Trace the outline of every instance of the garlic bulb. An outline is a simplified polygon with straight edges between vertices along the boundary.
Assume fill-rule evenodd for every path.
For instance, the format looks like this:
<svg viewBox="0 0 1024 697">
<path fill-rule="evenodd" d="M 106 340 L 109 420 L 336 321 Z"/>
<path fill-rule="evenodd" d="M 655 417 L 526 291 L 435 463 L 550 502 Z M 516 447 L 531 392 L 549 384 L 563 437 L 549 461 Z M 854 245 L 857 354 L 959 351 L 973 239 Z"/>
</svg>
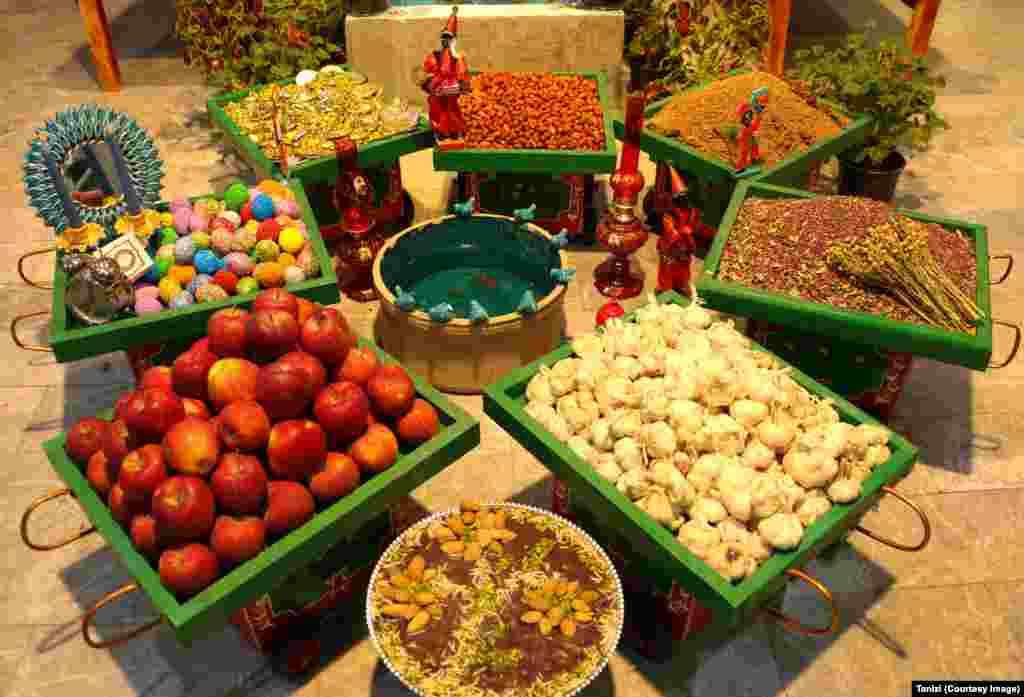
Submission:
<svg viewBox="0 0 1024 697">
<path fill-rule="evenodd" d="M 849 424 L 841 422 L 836 422 L 830 424 L 824 428 L 824 435 L 823 450 L 833 457 L 838 457 L 846 450 L 849 436 L 855 428 Z"/>
<path fill-rule="evenodd" d="M 682 320 L 688 328 L 695 329 L 706 329 L 711 325 L 714 320 L 712 313 L 707 310 L 696 302 L 692 302 L 682 310 Z"/>
<path fill-rule="evenodd" d="M 539 403 L 553 405 L 557 399 L 551 389 L 549 378 L 550 370 L 545 366 L 541 366 L 539 372 L 531 378 L 527 385 L 526 392 L 526 397 L 529 403 Z"/>
<path fill-rule="evenodd" d="M 784 513 L 779 513 L 761 521 L 758 525 L 758 532 L 765 542 L 773 548 L 784 551 L 788 551 L 798 547 L 803 534 L 803 528 L 798 517 L 794 514 Z"/>
<path fill-rule="evenodd" d="M 599 453 L 584 438 L 578 435 L 573 435 L 565 444 L 577 455 L 586 462 L 592 462 Z"/>
<path fill-rule="evenodd" d="M 582 409 L 579 404 L 577 396 L 578 393 L 570 393 L 558 399 L 557 404 L 556 411 L 566 422 L 574 433 L 579 433 L 585 431 L 593 420 L 593 415 L 589 412 Z"/>
<path fill-rule="evenodd" d="M 756 401 L 745 399 L 741 399 L 732 403 L 729 407 L 729 412 L 733 419 L 742 426 L 749 431 L 753 429 L 765 419 L 769 414 L 769 409 L 767 405 Z"/>
<path fill-rule="evenodd" d="M 646 512 L 659 523 L 665 526 L 669 526 L 675 518 L 674 512 L 671 504 L 667 496 L 662 492 L 658 490 L 652 490 L 646 497 L 637 503 L 638 507 Z"/>
<path fill-rule="evenodd" d="M 688 481 L 700 492 L 705 492 L 711 489 L 723 468 L 734 460 L 720 454 L 708 454 L 701 456 L 694 462 L 686 476 Z"/>
<path fill-rule="evenodd" d="M 645 421 L 649 422 L 667 420 L 669 416 L 669 412 L 672 402 L 661 387 L 659 386 L 646 390 L 643 397 L 642 416 Z"/>
<path fill-rule="evenodd" d="M 715 486 L 722 491 L 727 491 L 749 489 L 757 474 L 754 470 L 744 466 L 734 459 L 723 465 L 715 482 Z"/>
<path fill-rule="evenodd" d="M 786 472 L 801 486 L 806 489 L 824 488 L 835 478 L 838 472 L 838 464 L 835 458 L 831 457 L 820 451 L 812 452 L 804 452 L 792 450 L 784 457 L 783 464 Z"/>
<path fill-rule="evenodd" d="M 628 472 L 635 469 L 640 469 L 644 467 L 645 463 L 645 457 L 640 443 L 635 439 L 631 437 L 626 437 L 616 441 L 613 451 L 619 465 L 624 471 Z"/>
<path fill-rule="evenodd" d="M 576 375 L 577 369 L 581 361 L 577 358 L 567 358 L 559 361 L 552 366 L 549 375 L 549 384 L 553 395 L 557 398 L 568 394 L 576 388 Z"/>
<path fill-rule="evenodd" d="M 612 421 L 612 435 L 617 439 L 630 437 L 631 438 L 640 437 L 644 424 L 642 417 L 639 411 L 635 410 L 628 410 L 619 413 L 616 418 Z"/>
<path fill-rule="evenodd" d="M 642 431 L 642 440 L 648 454 L 654 458 L 667 458 L 673 455 L 677 448 L 676 436 L 672 428 L 664 420 L 644 425 Z"/>
<path fill-rule="evenodd" d="M 591 444 L 598 450 L 604 452 L 610 451 L 614 448 L 615 439 L 612 433 L 610 418 L 603 417 L 594 421 L 589 428 L 589 435 Z"/>
<path fill-rule="evenodd" d="M 688 511 L 688 515 L 693 519 L 703 520 L 711 524 L 715 524 L 725 519 L 728 515 L 727 510 L 721 502 L 705 496 L 701 496 L 696 499 Z"/>
<path fill-rule="evenodd" d="M 851 502 L 857 499 L 860 495 L 860 483 L 851 479 L 837 479 L 829 485 L 827 491 L 828 498 L 835 503 L 843 504 Z"/>
<path fill-rule="evenodd" d="M 829 499 L 818 489 L 808 493 L 807 497 L 800 503 L 795 512 L 801 523 L 805 528 L 809 527 L 818 519 L 829 511 L 832 505 Z"/>
<path fill-rule="evenodd" d="M 748 345 L 748 340 L 743 334 L 736 330 L 732 320 L 714 322 L 707 330 L 706 334 L 712 345 L 718 349 L 723 349 L 734 346 L 744 346 Z"/>
<path fill-rule="evenodd" d="M 635 380 L 644 374 L 644 368 L 642 363 L 636 358 L 632 356 L 620 355 L 615 358 L 610 365 L 610 369 L 613 374 L 627 379 L 631 381 Z"/>
<path fill-rule="evenodd" d="M 784 500 L 783 512 L 791 512 L 795 510 L 806 496 L 806 491 L 787 474 L 775 477 L 778 484 Z"/>
<path fill-rule="evenodd" d="M 771 475 L 761 474 L 754 478 L 750 485 L 751 505 L 752 516 L 757 519 L 766 518 L 786 509 L 786 498 L 779 479 Z"/>
<path fill-rule="evenodd" d="M 656 377 L 665 375 L 666 352 L 663 350 L 653 350 L 641 354 L 637 359 L 640 364 L 642 371 L 641 375 L 645 376 Z"/>
<path fill-rule="evenodd" d="M 677 535 L 677 540 L 695 556 L 702 559 L 707 558 L 713 548 L 720 544 L 721 540 L 720 534 L 717 529 L 713 527 L 703 520 L 692 519 L 681 526 Z"/>
<path fill-rule="evenodd" d="M 729 581 L 739 580 L 747 576 L 752 570 L 751 564 L 753 560 L 748 557 L 743 546 L 739 544 L 726 542 L 711 548 L 705 560 L 708 565 Z"/>
<path fill-rule="evenodd" d="M 614 455 L 610 453 L 599 453 L 592 463 L 593 468 L 603 477 L 613 483 L 617 482 L 624 472 L 619 466 Z"/>
<path fill-rule="evenodd" d="M 644 498 L 651 490 L 653 486 L 649 479 L 647 470 L 641 467 L 626 471 L 619 477 L 616 483 L 616 488 L 631 500 L 635 501 Z"/>
<path fill-rule="evenodd" d="M 599 334 L 591 333 L 575 338 L 571 341 L 571 346 L 574 353 L 581 358 L 585 359 L 595 357 L 601 357 L 604 353 L 604 342 Z"/>
<path fill-rule="evenodd" d="M 732 417 L 724 414 L 717 414 L 706 418 L 703 428 L 708 437 L 713 451 L 726 456 L 732 456 L 740 454 L 745 446 L 746 432 Z"/>
<path fill-rule="evenodd" d="M 696 498 L 696 491 L 674 464 L 664 460 L 658 460 L 651 463 L 649 478 L 652 483 L 663 488 L 668 496 L 671 504 L 676 511 L 684 511 L 690 508 Z"/>
<path fill-rule="evenodd" d="M 608 366 L 601 361 L 593 358 L 588 358 L 582 360 L 578 367 L 576 374 L 576 384 L 578 389 L 583 389 L 592 391 L 596 390 L 598 384 L 608 377 L 610 373 Z"/>
<path fill-rule="evenodd" d="M 677 335 L 674 346 L 677 350 L 694 362 L 701 362 L 713 356 L 714 350 L 711 341 L 704 332 L 688 331 Z"/>
<path fill-rule="evenodd" d="M 744 546 L 745 552 L 754 560 L 758 562 L 762 562 L 768 559 L 772 554 L 772 549 L 765 541 L 763 537 L 759 534 L 751 534 Z"/>
<path fill-rule="evenodd" d="M 671 425 L 677 428 L 682 428 L 691 433 L 696 433 L 704 424 L 705 415 L 706 411 L 704 407 L 695 401 L 687 400 L 677 400 L 671 402 L 667 411 L 667 416 Z"/>
<path fill-rule="evenodd" d="M 749 522 L 752 518 L 752 499 L 751 492 L 749 488 L 740 489 L 722 490 L 720 493 L 720 500 L 728 514 L 734 518 L 744 522 Z"/>
<path fill-rule="evenodd" d="M 885 445 L 870 445 L 867 449 L 862 462 L 867 467 L 872 468 L 884 464 L 890 459 L 891 455 L 889 448 Z"/>
<path fill-rule="evenodd" d="M 702 394 L 702 387 L 698 382 L 696 374 L 690 371 L 689 367 L 680 372 L 674 373 L 665 378 L 663 385 L 664 392 L 671 400 L 686 401 L 696 401 Z"/>
<path fill-rule="evenodd" d="M 617 375 L 610 375 L 607 379 L 598 385 L 595 390 L 595 397 L 601 409 L 602 414 L 606 415 L 612 411 L 625 408 L 637 408 L 641 405 L 642 396 L 628 379 Z"/>
<path fill-rule="evenodd" d="M 758 426 L 756 432 L 757 440 L 769 448 L 777 452 L 781 452 L 787 449 L 795 437 L 795 433 L 792 428 L 779 422 L 775 417 L 761 422 Z"/>
<path fill-rule="evenodd" d="M 741 460 L 744 465 L 753 469 L 760 470 L 767 470 L 771 465 L 775 463 L 775 453 L 760 441 L 755 439 L 749 442 L 742 455 Z"/>
<path fill-rule="evenodd" d="M 720 534 L 723 543 L 737 543 L 745 546 L 752 534 L 743 523 L 731 518 L 727 518 L 721 522 L 716 526 Z"/>
</svg>

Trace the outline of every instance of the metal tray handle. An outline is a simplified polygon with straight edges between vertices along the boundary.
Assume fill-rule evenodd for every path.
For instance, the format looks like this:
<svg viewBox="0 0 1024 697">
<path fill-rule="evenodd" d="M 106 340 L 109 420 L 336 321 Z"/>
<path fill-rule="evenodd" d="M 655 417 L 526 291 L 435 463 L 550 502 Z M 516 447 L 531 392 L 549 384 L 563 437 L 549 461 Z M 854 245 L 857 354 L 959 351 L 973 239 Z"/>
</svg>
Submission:
<svg viewBox="0 0 1024 697">
<path fill-rule="evenodd" d="M 49 314 L 49 310 L 35 312 L 16 316 L 11 320 L 10 327 L 10 333 L 12 340 L 17 347 L 27 351 L 49 353 L 53 353 L 53 349 L 49 346 L 38 344 L 25 344 L 19 337 L 17 333 L 17 327 L 23 321 L 35 317 Z"/>
<path fill-rule="evenodd" d="M 877 534 L 858 525 L 854 529 L 876 541 L 898 550 L 910 552 L 919 551 L 926 547 L 930 540 L 932 532 L 929 518 L 920 507 L 896 491 L 891 487 L 885 486 L 881 489 L 884 494 L 893 496 L 913 511 L 920 519 L 923 530 L 923 536 L 919 543 L 912 545 L 903 544 Z"/>
<path fill-rule="evenodd" d="M 989 369 L 1000 369 L 1009 365 L 1015 358 L 1021 345 L 1022 333 L 1020 326 L 1000 320 L 994 319 L 992 321 L 993 325 L 1000 325 L 1014 330 L 1014 341 L 1009 355 L 1007 359 L 1001 363 L 997 364 L 989 363 Z"/>
<path fill-rule="evenodd" d="M 113 638 L 105 640 L 100 640 L 93 638 L 90 628 L 92 627 L 96 613 L 105 606 L 123 596 L 141 590 L 137 583 L 129 583 L 103 597 L 83 615 L 81 622 L 81 628 L 83 639 L 88 646 L 98 649 L 107 649 L 121 645 L 154 628 L 163 622 L 163 618 L 159 617 L 145 624 L 130 630 Z"/>
<path fill-rule="evenodd" d="M 96 532 L 96 528 L 91 526 L 84 526 L 76 533 L 59 542 L 43 544 L 33 542 L 30 538 L 28 532 L 29 521 L 33 513 L 43 505 L 50 501 L 66 496 L 74 496 L 69 488 L 60 488 L 52 491 L 39 497 L 28 506 L 21 517 L 20 526 L 20 532 L 21 538 L 25 545 L 34 551 L 50 551 L 59 549 Z"/>
<path fill-rule="evenodd" d="M 802 571 L 797 569 L 787 569 L 786 574 L 807 583 L 821 594 L 829 606 L 831 613 L 830 624 L 826 627 L 810 627 L 796 620 L 773 608 L 762 608 L 761 612 L 771 617 L 785 628 L 796 633 L 808 636 L 826 636 L 835 633 L 839 627 L 840 615 L 838 607 L 835 602 L 831 591 L 821 582 Z"/>
<path fill-rule="evenodd" d="M 1013 268 L 1014 260 L 1012 255 L 1008 254 L 1002 254 L 998 255 L 994 255 L 990 256 L 990 261 L 999 260 L 1006 260 L 1006 267 L 1002 275 L 996 280 L 990 280 L 990 285 L 998 285 L 1007 280 Z"/>
<path fill-rule="evenodd" d="M 53 290 L 52 284 L 39 283 L 32 280 L 28 277 L 24 269 L 24 264 L 26 260 L 32 257 L 54 252 L 58 249 L 55 247 L 48 247 L 50 248 L 41 249 L 29 252 L 23 255 L 18 259 L 17 266 L 17 271 L 22 281 L 31 287 L 43 290 Z M 1012 269 L 1012 260 L 1010 266 Z M 1005 279 L 1005 274 L 1002 280 Z"/>
</svg>

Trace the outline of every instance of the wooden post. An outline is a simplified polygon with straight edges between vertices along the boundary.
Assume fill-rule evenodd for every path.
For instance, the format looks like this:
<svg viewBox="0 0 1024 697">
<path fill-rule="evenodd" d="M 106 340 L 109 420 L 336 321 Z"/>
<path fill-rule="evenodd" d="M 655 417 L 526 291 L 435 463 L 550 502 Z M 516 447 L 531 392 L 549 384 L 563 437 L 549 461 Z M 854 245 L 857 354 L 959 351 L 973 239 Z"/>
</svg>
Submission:
<svg viewBox="0 0 1024 697">
<path fill-rule="evenodd" d="M 782 77 L 784 70 L 785 55 L 788 38 L 788 31 L 792 7 L 792 0 L 769 0 L 768 4 L 771 24 L 771 31 L 766 59 L 767 71 L 771 74 Z"/>
<path fill-rule="evenodd" d="M 99 81 L 104 90 L 110 92 L 117 92 L 121 90 L 122 82 L 116 55 L 112 42 L 109 23 L 102 0 L 77 0 L 91 48 L 91 52 Z"/>
<path fill-rule="evenodd" d="M 917 0 L 914 7 L 912 20 L 907 32 L 907 42 L 914 54 L 918 56 L 924 56 L 928 53 L 930 39 L 937 16 L 941 0 Z"/>
</svg>

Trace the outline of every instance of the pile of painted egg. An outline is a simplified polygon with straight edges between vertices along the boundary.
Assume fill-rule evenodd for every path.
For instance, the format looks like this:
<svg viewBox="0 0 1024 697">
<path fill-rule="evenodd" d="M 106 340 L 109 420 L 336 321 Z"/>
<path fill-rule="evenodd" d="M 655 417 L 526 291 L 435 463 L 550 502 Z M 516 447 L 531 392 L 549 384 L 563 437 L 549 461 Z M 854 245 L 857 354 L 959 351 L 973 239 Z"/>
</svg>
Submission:
<svg viewBox="0 0 1024 697">
<path fill-rule="evenodd" d="M 135 312 L 140 315 L 243 295 L 253 294 L 263 289 L 290 285 L 318 275 L 320 271 L 316 257 L 307 239 L 305 225 L 299 218 L 299 209 L 292 193 L 286 185 L 267 179 L 251 189 L 240 183 L 231 184 L 220 199 L 204 198 L 191 203 L 186 199 L 175 200 L 164 220 L 171 224 L 156 231 L 150 239 L 150 251 L 156 262 L 135 285 Z"/>
</svg>

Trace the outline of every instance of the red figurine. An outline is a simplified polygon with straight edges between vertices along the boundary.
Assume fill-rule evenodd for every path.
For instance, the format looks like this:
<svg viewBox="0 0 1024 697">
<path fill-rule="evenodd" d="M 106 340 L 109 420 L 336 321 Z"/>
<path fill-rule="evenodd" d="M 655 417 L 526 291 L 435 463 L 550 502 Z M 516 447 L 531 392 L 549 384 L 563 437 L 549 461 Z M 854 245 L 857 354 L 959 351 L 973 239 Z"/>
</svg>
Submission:
<svg viewBox="0 0 1024 697">
<path fill-rule="evenodd" d="M 340 215 L 336 250 L 339 284 L 341 288 L 349 298 L 363 302 L 374 300 L 377 296 L 372 283 L 372 265 L 376 254 L 386 241 L 379 227 L 374 207 L 375 189 L 367 176 L 357 165 L 357 147 L 350 138 L 335 139 L 338 170 L 334 193 L 334 204 Z"/>
<path fill-rule="evenodd" d="M 429 115 L 432 128 L 439 147 L 446 149 L 461 147 L 465 129 L 465 121 L 459 105 L 459 96 L 469 91 L 469 72 L 465 59 L 456 52 L 457 22 L 458 7 L 454 6 L 445 28 L 441 35 L 441 49 L 430 53 L 425 59 L 422 67 L 427 76 L 420 85 L 428 95 Z"/>
<path fill-rule="evenodd" d="M 662 215 L 662 233 L 657 244 L 659 259 L 657 283 L 657 293 L 673 290 L 689 295 L 692 257 L 695 250 L 694 229 L 690 222 L 692 209 L 688 205 L 686 198 L 686 189 L 681 177 L 675 169 L 671 169 L 673 198 L 674 204 L 672 210 Z"/>
<path fill-rule="evenodd" d="M 766 88 L 759 88 L 752 93 L 750 102 L 741 104 L 736 112 L 741 125 L 737 137 L 740 151 L 736 166 L 736 171 L 741 172 L 749 168 L 751 164 L 761 160 L 758 142 L 756 137 L 760 127 L 762 118 L 768 102 L 768 92 Z"/>
</svg>

